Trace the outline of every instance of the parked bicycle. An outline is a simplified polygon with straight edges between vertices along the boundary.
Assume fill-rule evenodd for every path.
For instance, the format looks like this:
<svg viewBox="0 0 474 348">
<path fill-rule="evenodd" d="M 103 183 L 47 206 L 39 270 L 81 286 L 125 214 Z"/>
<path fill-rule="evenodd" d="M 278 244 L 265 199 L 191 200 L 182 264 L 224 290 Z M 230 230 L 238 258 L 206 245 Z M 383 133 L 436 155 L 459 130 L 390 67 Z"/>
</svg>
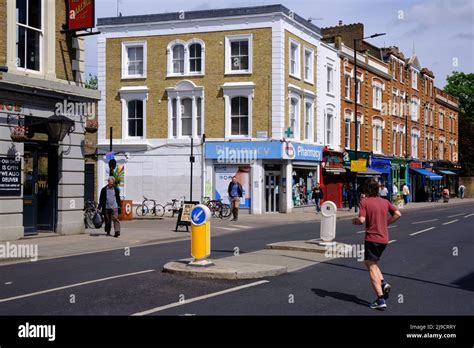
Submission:
<svg viewBox="0 0 474 348">
<path fill-rule="evenodd" d="M 216 217 L 221 218 L 221 219 L 230 217 L 231 213 L 231 209 L 230 205 L 222 202 L 222 199 L 216 200 L 212 200 L 208 197 L 204 197 L 202 205 L 203 204 L 207 206 L 210 209 L 212 217 Z"/>
<path fill-rule="evenodd" d="M 165 207 L 164 207 L 160 204 L 156 203 L 156 201 L 152 199 L 148 199 L 147 197 L 143 196 L 144 200 L 143 200 L 142 204 L 138 205 L 136 209 L 136 215 L 142 217 L 140 216 L 145 216 L 150 213 L 151 214 L 158 217 L 163 217 L 165 213 Z"/>
<path fill-rule="evenodd" d="M 165 216 L 173 218 L 175 214 L 178 214 L 180 209 L 182 208 L 185 200 L 185 196 L 183 196 L 178 199 L 172 199 L 172 201 L 167 203 L 164 207 L 164 214 Z"/>
</svg>

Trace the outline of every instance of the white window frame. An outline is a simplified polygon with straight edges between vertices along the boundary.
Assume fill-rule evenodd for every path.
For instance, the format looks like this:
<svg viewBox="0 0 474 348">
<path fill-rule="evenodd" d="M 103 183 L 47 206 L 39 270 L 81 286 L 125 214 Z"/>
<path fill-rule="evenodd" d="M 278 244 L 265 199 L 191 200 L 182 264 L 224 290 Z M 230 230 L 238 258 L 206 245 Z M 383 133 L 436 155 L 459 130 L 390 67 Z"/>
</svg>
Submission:
<svg viewBox="0 0 474 348">
<path fill-rule="evenodd" d="M 137 87 L 122 87 L 119 91 L 122 107 L 122 139 L 146 139 L 147 129 L 147 107 L 148 95 L 149 91 L 146 86 L 139 86 Z M 139 100 L 143 102 L 143 137 L 134 137 L 128 135 L 128 103 L 135 100 Z"/>
<path fill-rule="evenodd" d="M 416 70 L 412 68 L 411 72 L 412 86 L 413 89 L 418 90 L 418 78 L 419 72 Z"/>
<path fill-rule="evenodd" d="M 350 100 L 351 92 L 351 76 L 349 73 L 345 73 L 344 76 L 344 96 L 346 100 Z"/>
<path fill-rule="evenodd" d="M 334 95 L 334 66 L 330 64 L 327 64 L 326 69 L 327 84 L 326 89 L 327 94 L 332 95 Z"/>
<path fill-rule="evenodd" d="M 293 131 L 293 135 L 292 137 L 288 137 L 289 139 L 298 140 L 300 139 L 300 129 L 301 107 L 301 96 L 295 93 L 289 93 L 288 100 L 288 128 L 291 128 L 292 114 L 292 100 L 296 101 L 295 119 L 295 123 Z"/>
<path fill-rule="evenodd" d="M 420 133 L 418 129 L 414 128 L 411 132 L 411 154 L 413 158 L 419 158 L 419 143 Z"/>
<path fill-rule="evenodd" d="M 384 121 L 378 117 L 374 117 L 372 120 L 372 148 L 374 153 L 378 154 L 382 154 L 383 152 L 383 137 Z"/>
<path fill-rule="evenodd" d="M 350 112 L 345 111 L 344 120 L 344 148 L 346 149 L 350 149 L 351 147 L 351 129 L 352 117 L 352 113 Z"/>
<path fill-rule="evenodd" d="M 192 138 L 199 139 L 204 132 L 205 117 L 204 112 L 205 99 L 204 96 L 204 88 L 200 86 L 197 86 L 192 82 L 188 80 L 184 80 L 177 83 L 175 87 L 166 88 L 168 99 L 168 139 L 188 139 Z M 191 136 L 187 135 L 182 135 L 182 121 L 181 117 L 182 113 L 181 100 L 190 98 L 192 102 L 192 132 Z M 200 135 L 197 128 L 197 99 L 201 98 L 201 124 Z M 176 135 L 173 135 L 173 100 L 176 99 L 176 106 L 177 114 L 175 119 L 176 123 Z"/>
<path fill-rule="evenodd" d="M 205 44 L 203 40 L 197 38 L 193 38 L 187 41 L 177 39 L 170 42 L 167 47 L 167 77 L 186 76 L 205 76 Z M 189 47 L 193 44 L 201 44 L 201 72 L 190 72 L 190 54 Z M 182 45 L 184 48 L 184 62 L 183 73 L 175 73 L 173 70 L 173 48 L 177 45 Z"/>
<path fill-rule="evenodd" d="M 356 135 L 355 133 L 356 139 L 356 145 L 358 150 L 362 149 L 361 148 L 361 140 L 362 136 L 361 131 L 362 131 L 363 119 L 364 121 L 362 114 L 361 114 L 357 116 L 358 123 L 357 121 L 358 128 L 357 133 Z M 359 136 L 356 136 L 357 135 Z"/>
<path fill-rule="evenodd" d="M 402 62 L 399 66 L 400 82 L 400 83 L 404 83 L 403 77 L 404 71 L 404 65 Z"/>
<path fill-rule="evenodd" d="M 297 79 L 301 79 L 301 44 L 297 41 L 291 38 L 289 40 L 289 47 L 288 66 L 289 76 L 290 76 Z M 295 55 L 296 53 L 295 60 L 295 70 L 296 71 L 292 72 L 292 51 L 294 46 L 296 46 Z"/>
<path fill-rule="evenodd" d="M 438 114 L 438 123 L 439 129 L 444 130 L 444 110 L 440 110 Z"/>
<path fill-rule="evenodd" d="M 392 78 L 393 80 L 397 80 L 396 76 L 397 74 L 396 60 L 394 59 L 392 59 Z"/>
<path fill-rule="evenodd" d="M 403 157 L 405 149 L 404 144 L 405 146 L 404 141 L 406 140 L 405 137 L 405 128 L 402 124 L 400 127 L 399 125 L 399 133 L 400 137 L 399 148 L 399 156 Z"/>
<path fill-rule="evenodd" d="M 252 74 L 253 68 L 253 34 L 246 34 L 244 35 L 230 35 L 225 37 L 225 75 L 250 74 Z M 248 69 L 236 70 L 232 70 L 230 59 L 231 57 L 231 43 L 237 41 L 242 41 L 247 39 L 248 43 Z"/>
<path fill-rule="evenodd" d="M 360 79 L 358 76 L 356 85 L 357 89 L 357 101 L 356 99 L 357 104 L 361 104 L 361 98 L 362 82 L 363 82 L 361 78 Z"/>
<path fill-rule="evenodd" d="M 255 84 L 252 82 L 243 82 L 239 83 L 226 83 L 222 86 L 225 104 L 225 139 L 251 139 L 253 132 L 253 103 L 255 88 Z M 235 97 L 244 97 L 248 98 L 248 122 L 249 122 L 247 135 L 231 135 L 231 124 L 232 120 L 231 115 L 231 99 Z"/>
<path fill-rule="evenodd" d="M 304 131 L 303 138 L 304 136 L 304 141 L 310 142 L 314 142 L 314 116 L 315 98 L 313 97 L 309 97 L 305 94 L 304 103 Z M 309 105 L 309 115 L 307 114 L 308 108 Z"/>
<path fill-rule="evenodd" d="M 439 160 L 444 160 L 444 155 L 445 155 L 444 151 L 445 139 L 441 138 L 439 141 Z"/>
<path fill-rule="evenodd" d="M 324 129 L 325 145 L 329 146 L 331 148 L 333 147 L 334 141 L 335 122 L 335 118 L 336 116 L 335 112 L 335 108 L 331 107 L 327 107 L 325 111 L 325 117 L 324 121 L 325 126 Z"/>
<path fill-rule="evenodd" d="M 418 122 L 419 120 L 419 108 L 420 102 L 418 98 L 414 97 L 412 97 L 411 100 L 411 120 L 414 121 Z"/>
<path fill-rule="evenodd" d="M 381 111 L 382 107 L 383 99 L 383 93 L 384 87 L 383 83 L 373 80 L 372 83 L 373 99 L 373 103 L 372 107 L 377 110 Z"/>
<path fill-rule="evenodd" d="M 396 156 L 397 154 L 397 147 L 398 129 L 398 125 L 394 123 L 392 126 L 392 155 Z"/>
<path fill-rule="evenodd" d="M 122 42 L 122 55 L 121 59 L 122 69 L 121 79 L 147 79 L 147 41 L 128 41 L 126 42 Z M 132 47 L 143 47 L 143 74 L 131 75 L 128 74 L 128 48 Z"/>
<path fill-rule="evenodd" d="M 304 81 L 310 84 L 314 84 L 314 50 L 308 47 L 304 46 Z M 309 62 L 309 68 L 307 65 L 306 57 L 309 52 L 310 61 Z M 306 71 L 310 71 L 307 73 L 309 74 L 309 78 L 307 78 L 306 73 Z"/>
</svg>

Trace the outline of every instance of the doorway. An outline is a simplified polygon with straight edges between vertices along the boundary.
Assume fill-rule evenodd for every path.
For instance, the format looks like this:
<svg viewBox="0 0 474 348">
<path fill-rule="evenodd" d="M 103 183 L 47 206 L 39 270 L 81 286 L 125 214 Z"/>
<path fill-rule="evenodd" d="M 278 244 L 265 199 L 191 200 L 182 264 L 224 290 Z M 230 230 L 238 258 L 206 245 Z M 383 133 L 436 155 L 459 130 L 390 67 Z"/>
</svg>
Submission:
<svg viewBox="0 0 474 348">
<path fill-rule="evenodd" d="M 55 232 L 57 219 L 57 198 L 58 176 L 58 163 L 57 148 L 48 144 L 38 143 L 26 143 L 24 153 L 23 186 L 23 223 L 25 235 L 29 235 L 36 234 L 40 232 Z"/>
<path fill-rule="evenodd" d="M 280 211 L 279 206 L 280 208 L 280 188 L 281 172 L 272 171 L 274 172 L 265 172 L 265 212 L 270 213 L 276 213 Z"/>
</svg>

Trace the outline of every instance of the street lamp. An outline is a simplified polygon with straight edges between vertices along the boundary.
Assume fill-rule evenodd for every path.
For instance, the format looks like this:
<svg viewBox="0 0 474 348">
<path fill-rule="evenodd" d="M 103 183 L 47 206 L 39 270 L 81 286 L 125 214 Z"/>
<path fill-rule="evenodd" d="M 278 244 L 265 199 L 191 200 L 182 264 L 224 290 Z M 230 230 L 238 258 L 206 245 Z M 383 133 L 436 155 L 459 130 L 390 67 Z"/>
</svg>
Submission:
<svg viewBox="0 0 474 348">
<path fill-rule="evenodd" d="M 353 38 L 354 62 L 354 75 L 355 97 L 354 103 L 355 107 L 354 113 L 355 123 L 355 161 L 359 160 L 358 159 L 358 145 L 359 131 L 357 114 L 358 104 L 358 92 L 357 69 L 357 42 L 366 39 L 373 38 L 385 35 L 385 33 L 377 33 L 370 36 L 361 38 Z M 358 206 L 357 183 L 357 172 L 354 172 L 354 179 L 355 201 L 355 212 L 359 211 L 358 210 Z"/>
<path fill-rule="evenodd" d="M 63 140 L 67 134 L 68 134 L 73 130 L 74 126 L 74 121 L 65 116 L 61 115 L 54 115 L 48 118 L 47 123 L 48 132 L 50 139 L 53 143 L 57 143 Z"/>
</svg>

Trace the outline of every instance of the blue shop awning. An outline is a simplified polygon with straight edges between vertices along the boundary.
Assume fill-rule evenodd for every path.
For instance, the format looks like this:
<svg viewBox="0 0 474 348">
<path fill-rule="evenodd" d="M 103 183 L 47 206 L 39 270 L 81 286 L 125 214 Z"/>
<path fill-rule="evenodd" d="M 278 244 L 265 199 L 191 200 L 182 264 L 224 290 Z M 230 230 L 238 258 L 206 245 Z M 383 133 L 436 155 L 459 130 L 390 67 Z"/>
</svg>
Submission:
<svg viewBox="0 0 474 348">
<path fill-rule="evenodd" d="M 431 180 L 442 180 L 442 176 L 436 174 L 432 172 L 428 171 L 424 169 L 412 168 L 412 170 L 420 174 L 425 176 L 426 177 Z"/>
<path fill-rule="evenodd" d="M 457 174 L 451 171 L 447 170 L 440 170 L 439 173 L 447 175 L 457 175 Z"/>
</svg>

